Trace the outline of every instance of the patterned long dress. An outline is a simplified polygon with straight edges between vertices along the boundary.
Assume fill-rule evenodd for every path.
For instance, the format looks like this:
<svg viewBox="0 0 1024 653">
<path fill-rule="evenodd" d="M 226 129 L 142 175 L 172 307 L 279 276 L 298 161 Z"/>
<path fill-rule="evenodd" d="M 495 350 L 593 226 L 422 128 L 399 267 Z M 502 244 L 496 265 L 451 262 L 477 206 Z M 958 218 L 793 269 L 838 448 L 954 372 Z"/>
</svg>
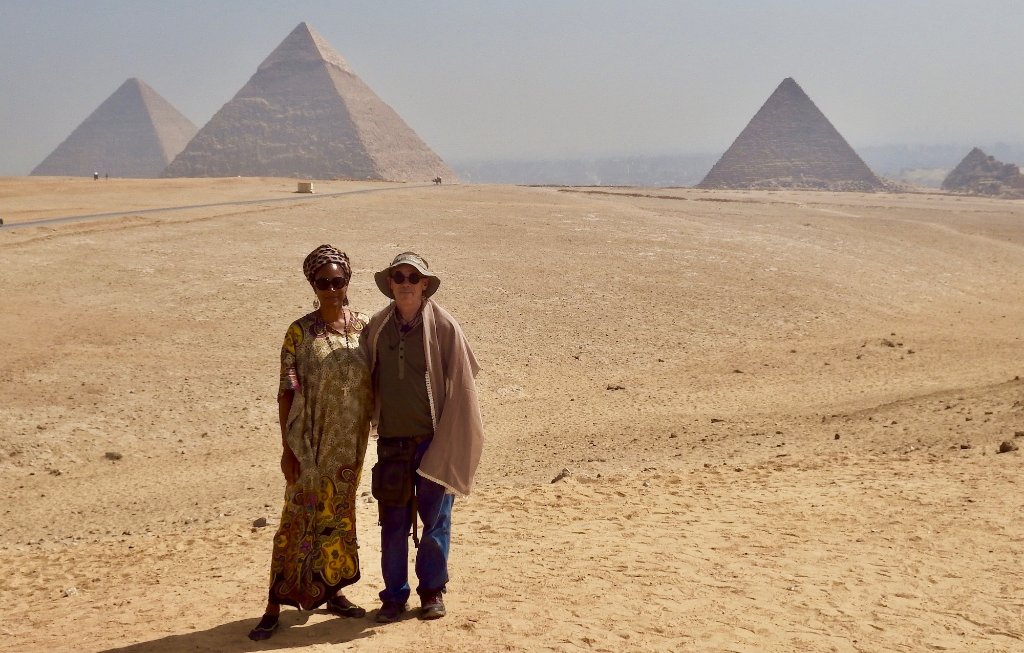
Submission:
<svg viewBox="0 0 1024 653">
<path fill-rule="evenodd" d="M 333 596 L 338 589 L 358 581 L 360 576 L 356 530 L 355 500 L 369 434 L 372 391 L 367 363 L 358 346 L 359 334 L 367 322 L 365 315 L 357 314 L 344 335 L 327 328 L 316 311 L 290 324 L 282 346 L 280 392 L 294 391 L 294 399 L 287 419 L 285 440 L 300 463 L 300 478 L 286 487 L 280 526 L 275 536 L 271 566 L 270 601 L 312 610 Z"/>
</svg>

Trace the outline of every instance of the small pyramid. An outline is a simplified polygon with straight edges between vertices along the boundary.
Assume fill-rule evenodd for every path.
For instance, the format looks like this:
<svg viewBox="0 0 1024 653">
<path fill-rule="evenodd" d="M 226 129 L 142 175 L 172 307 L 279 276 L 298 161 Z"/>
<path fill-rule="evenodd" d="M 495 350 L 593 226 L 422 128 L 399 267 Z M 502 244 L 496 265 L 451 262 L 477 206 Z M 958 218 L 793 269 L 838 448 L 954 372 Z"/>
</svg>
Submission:
<svg viewBox="0 0 1024 653">
<path fill-rule="evenodd" d="M 455 174 L 386 103 L 361 81 L 337 52 L 305 23 L 300 23 L 260 65 L 245 86 L 213 116 L 162 174 L 166 177 L 274 176 L 313 179 L 363 179 L 401 181 L 426 181 L 438 176 L 454 180 Z"/>
<path fill-rule="evenodd" d="M 793 79 L 786 77 L 697 187 L 724 189 L 756 189 L 795 188 L 852 191 L 876 191 L 885 189 L 883 184 L 849 145 Z"/>
<path fill-rule="evenodd" d="M 1017 165 L 1000 162 L 975 146 L 947 176 L 941 184 L 941 188 L 946 191 L 1016 198 L 1024 197 L 1024 176 Z"/>
<path fill-rule="evenodd" d="M 149 86 L 139 79 L 129 78 L 90 115 L 45 159 L 32 171 L 30 175 L 73 176 L 89 176 L 94 173 L 107 174 L 118 177 L 156 178 L 197 132 L 196 126 Z"/>
</svg>

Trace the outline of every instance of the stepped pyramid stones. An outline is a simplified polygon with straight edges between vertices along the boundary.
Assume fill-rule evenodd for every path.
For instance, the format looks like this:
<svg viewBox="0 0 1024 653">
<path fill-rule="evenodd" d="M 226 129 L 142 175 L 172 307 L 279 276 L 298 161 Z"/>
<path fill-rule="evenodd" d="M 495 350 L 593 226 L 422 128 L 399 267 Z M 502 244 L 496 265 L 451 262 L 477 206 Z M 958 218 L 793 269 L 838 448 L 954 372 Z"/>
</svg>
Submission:
<svg viewBox="0 0 1024 653">
<path fill-rule="evenodd" d="M 88 176 L 95 172 L 120 177 L 157 178 L 167 165 L 185 146 L 197 131 L 197 127 L 150 87 L 139 79 L 129 78 L 91 114 L 41 163 L 32 171 L 31 175 Z"/>
<path fill-rule="evenodd" d="M 399 181 L 426 181 L 438 176 L 448 180 L 456 176 L 395 112 L 366 86 L 336 51 L 305 23 L 300 23 L 262 63 L 244 87 L 223 106 L 164 171 L 164 177 L 277 176 L 311 179 L 365 179 Z"/>
<path fill-rule="evenodd" d="M 943 190 L 972 194 L 1018 198 L 1024 198 L 1024 176 L 1017 165 L 999 162 L 993 156 L 987 155 L 980 149 L 975 146 L 949 174 L 941 184 Z"/>
<path fill-rule="evenodd" d="M 738 189 L 763 189 L 794 188 L 851 191 L 876 191 L 884 189 L 884 185 L 868 167 L 792 78 L 785 78 L 703 180 L 697 188 Z"/>
</svg>

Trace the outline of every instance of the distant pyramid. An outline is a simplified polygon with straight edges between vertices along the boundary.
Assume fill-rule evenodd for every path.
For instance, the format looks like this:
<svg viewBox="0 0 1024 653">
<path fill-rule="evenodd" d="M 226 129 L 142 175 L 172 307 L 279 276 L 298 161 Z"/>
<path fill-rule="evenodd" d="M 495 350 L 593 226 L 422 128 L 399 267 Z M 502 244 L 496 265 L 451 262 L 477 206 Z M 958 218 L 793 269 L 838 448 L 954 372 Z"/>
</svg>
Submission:
<svg viewBox="0 0 1024 653">
<path fill-rule="evenodd" d="M 975 146 L 949 174 L 941 184 L 941 188 L 946 191 L 1017 198 L 1024 197 L 1024 176 L 1017 165 L 1000 162 Z"/>
<path fill-rule="evenodd" d="M 703 180 L 697 188 L 740 189 L 797 188 L 854 191 L 883 191 L 884 186 L 793 79 L 786 77 Z"/>
<path fill-rule="evenodd" d="M 400 181 L 429 180 L 437 176 L 452 180 L 456 176 L 395 112 L 368 88 L 324 39 L 304 23 L 300 23 L 265 60 L 243 88 L 214 115 L 162 174 L 166 177 L 271 176 L 317 179 L 367 179 Z"/>
<path fill-rule="evenodd" d="M 150 87 L 139 79 L 129 78 L 66 138 L 49 156 L 32 171 L 31 175 L 70 176 L 90 176 L 95 172 L 120 177 L 155 178 L 184 147 L 197 131 L 197 127 Z"/>
</svg>

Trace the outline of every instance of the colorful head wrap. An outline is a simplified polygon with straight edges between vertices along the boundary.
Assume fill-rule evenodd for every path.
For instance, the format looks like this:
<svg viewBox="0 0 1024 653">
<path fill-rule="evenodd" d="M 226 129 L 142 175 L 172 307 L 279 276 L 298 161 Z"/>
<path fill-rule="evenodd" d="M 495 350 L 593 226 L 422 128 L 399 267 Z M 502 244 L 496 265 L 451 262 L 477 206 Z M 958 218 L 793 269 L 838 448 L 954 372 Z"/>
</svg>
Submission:
<svg viewBox="0 0 1024 653">
<path fill-rule="evenodd" d="M 351 269 L 349 259 L 347 254 L 328 244 L 323 244 L 312 251 L 305 259 L 303 263 L 303 273 L 307 280 L 312 284 L 316 272 L 319 268 L 328 263 L 335 263 L 340 267 L 343 275 L 347 282 L 351 277 Z"/>
</svg>

